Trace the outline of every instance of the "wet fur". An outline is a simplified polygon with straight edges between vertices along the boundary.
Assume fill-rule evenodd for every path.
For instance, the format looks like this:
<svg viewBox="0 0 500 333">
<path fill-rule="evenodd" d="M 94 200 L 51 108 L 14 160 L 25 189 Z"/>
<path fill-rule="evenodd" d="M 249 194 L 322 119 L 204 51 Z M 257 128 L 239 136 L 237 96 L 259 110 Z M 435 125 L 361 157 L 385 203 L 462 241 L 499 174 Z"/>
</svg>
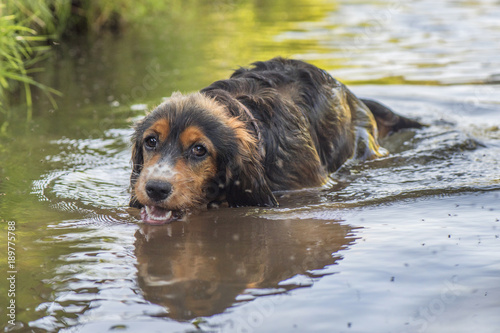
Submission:
<svg viewBox="0 0 500 333">
<path fill-rule="evenodd" d="M 378 102 L 359 99 L 325 71 L 302 61 L 278 58 L 268 61 L 254 63 L 252 68 L 237 69 L 229 79 L 215 82 L 198 93 L 187 95 L 174 94 L 169 100 L 159 106 L 136 125 L 133 140 L 133 171 L 131 177 L 132 198 L 129 205 L 136 207 L 153 204 L 144 194 L 144 182 L 153 177 L 162 178 L 172 183 L 174 202 L 169 202 L 170 198 L 160 204 L 167 209 L 186 209 L 200 204 L 227 201 L 230 206 L 274 206 L 278 204 L 273 191 L 318 186 L 324 183 L 329 175 L 350 158 L 371 159 L 388 154 L 378 143 L 379 138 L 399 129 L 411 127 L 422 127 L 418 122 L 399 116 Z M 184 131 L 193 126 L 201 131 L 204 140 L 209 143 L 210 162 L 202 168 L 186 155 L 186 143 L 180 142 Z M 153 156 L 144 149 L 144 133 L 155 126 L 164 129 L 161 145 Z M 168 163 L 177 176 L 167 177 L 158 172 L 151 176 L 144 174 L 144 169 L 151 171 L 155 163 Z"/>
</svg>

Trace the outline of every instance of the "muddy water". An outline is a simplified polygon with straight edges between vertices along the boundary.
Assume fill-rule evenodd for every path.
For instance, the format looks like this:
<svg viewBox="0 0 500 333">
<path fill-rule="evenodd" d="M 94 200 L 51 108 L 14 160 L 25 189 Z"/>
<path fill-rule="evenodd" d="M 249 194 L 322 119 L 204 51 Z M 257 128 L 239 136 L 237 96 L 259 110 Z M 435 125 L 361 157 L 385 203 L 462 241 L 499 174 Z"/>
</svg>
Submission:
<svg viewBox="0 0 500 333">
<path fill-rule="evenodd" d="M 349 332 L 498 332 L 500 326 L 500 89 L 498 85 L 500 26 L 498 4 L 487 0 L 471 2 L 448 1 L 300 2 L 258 4 L 243 2 L 236 5 L 185 8 L 190 15 L 169 14 L 169 20 L 154 18 L 143 26 L 132 26 L 119 37 L 109 36 L 79 49 L 63 47 L 43 79 L 65 92 L 57 110 L 40 100 L 32 124 L 25 125 L 20 114 L 11 116 L 7 133 L 0 140 L 0 214 L 5 232 L 0 241 L 7 246 L 7 222 L 16 223 L 16 326 L 5 323 L 9 284 L 0 283 L 2 324 L 9 330 L 24 332 L 104 332 L 108 331 L 149 332 Z M 403 114 L 423 121 L 430 127 L 398 133 L 382 142 L 392 155 L 379 160 L 343 166 L 324 187 L 277 194 L 281 206 L 275 209 L 247 208 L 210 210 L 188 216 L 188 220 L 164 226 L 147 226 L 138 221 L 138 211 L 127 208 L 131 123 L 175 90 L 194 91 L 216 79 L 227 76 L 234 67 L 280 54 L 308 60 L 330 71 L 336 77 L 348 83 L 357 95 L 378 99 Z M 5 260 L 0 265 L 1 275 L 9 276 Z"/>
</svg>

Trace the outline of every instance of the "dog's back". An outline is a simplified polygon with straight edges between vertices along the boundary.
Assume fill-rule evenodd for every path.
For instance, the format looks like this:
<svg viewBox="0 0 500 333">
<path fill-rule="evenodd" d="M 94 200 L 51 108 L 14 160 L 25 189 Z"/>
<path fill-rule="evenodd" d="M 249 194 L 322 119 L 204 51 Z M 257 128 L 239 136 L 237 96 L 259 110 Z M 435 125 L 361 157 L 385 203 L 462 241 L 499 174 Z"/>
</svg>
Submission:
<svg viewBox="0 0 500 333">
<path fill-rule="evenodd" d="M 275 58 L 268 61 L 254 63 L 252 68 L 241 68 L 235 71 L 230 79 L 218 81 L 201 91 L 203 93 L 216 98 L 223 98 L 226 105 L 232 98 L 243 105 L 251 115 L 258 133 L 262 141 L 262 155 L 267 176 L 273 190 L 290 189 L 323 184 L 328 174 L 336 170 L 349 158 L 371 159 L 388 154 L 378 143 L 377 121 L 366 105 L 347 89 L 344 85 L 333 78 L 327 72 L 307 63 L 297 60 Z M 405 119 L 386 109 L 389 113 L 378 112 L 387 119 L 392 117 L 394 124 L 402 125 L 399 119 Z M 382 132 L 387 133 L 393 129 L 386 125 Z"/>
</svg>

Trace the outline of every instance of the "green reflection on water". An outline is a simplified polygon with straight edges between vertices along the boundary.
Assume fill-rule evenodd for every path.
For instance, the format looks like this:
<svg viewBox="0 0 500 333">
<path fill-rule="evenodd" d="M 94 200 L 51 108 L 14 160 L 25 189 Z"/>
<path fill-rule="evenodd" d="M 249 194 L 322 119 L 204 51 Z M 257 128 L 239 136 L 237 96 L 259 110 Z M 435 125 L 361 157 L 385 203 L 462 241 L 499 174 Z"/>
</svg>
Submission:
<svg viewBox="0 0 500 333">
<path fill-rule="evenodd" d="M 320 20 L 336 8 L 333 1 L 313 1 L 295 0 L 291 1 L 251 1 L 203 3 L 187 2 L 171 9 L 156 12 L 140 23 L 131 23 L 119 36 L 107 35 L 92 43 L 82 39 L 79 47 L 61 45 L 61 56 L 55 57 L 47 65 L 48 69 L 43 81 L 64 91 L 65 97 L 60 102 L 61 110 L 86 105 L 106 105 L 115 100 L 122 104 L 145 103 L 158 103 L 164 97 L 177 90 L 185 92 L 198 90 L 216 80 L 227 77 L 233 69 L 258 60 L 265 60 L 279 55 L 288 56 L 321 47 L 314 41 L 277 41 L 276 36 L 283 32 L 299 29 L 299 22 Z"/>
</svg>

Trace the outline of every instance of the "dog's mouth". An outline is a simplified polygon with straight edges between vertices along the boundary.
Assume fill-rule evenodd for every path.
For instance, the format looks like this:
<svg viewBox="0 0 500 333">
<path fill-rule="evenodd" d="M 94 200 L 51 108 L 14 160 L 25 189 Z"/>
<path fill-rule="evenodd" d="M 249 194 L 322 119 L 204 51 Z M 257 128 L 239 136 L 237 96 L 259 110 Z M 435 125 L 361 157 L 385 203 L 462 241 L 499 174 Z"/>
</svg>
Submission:
<svg viewBox="0 0 500 333">
<path fill-rule="evenodd" d="M 141 209 L 141 217 L 143 221 L 148 224 L 155 225 L 167 224 L 173 221 L 178 220 L 184 216 L 184 212 L 179 210 L 170 210 L 163 208 L 155 206 L 146 206 Z"/>
</svg>

